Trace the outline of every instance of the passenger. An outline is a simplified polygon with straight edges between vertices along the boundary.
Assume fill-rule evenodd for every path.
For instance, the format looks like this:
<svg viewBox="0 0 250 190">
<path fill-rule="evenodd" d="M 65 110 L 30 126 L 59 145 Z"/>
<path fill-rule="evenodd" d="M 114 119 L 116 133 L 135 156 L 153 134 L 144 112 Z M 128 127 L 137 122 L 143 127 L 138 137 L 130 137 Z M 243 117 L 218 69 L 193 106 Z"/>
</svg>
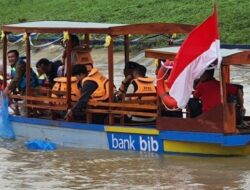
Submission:
<svg viewBox="0 0 250 190">
<path fill-rule="evenodd" d="M 199 99 L 201 100 L 202 104 L 202 112 L 206 112 L 210 110 L 212 108 L 221 103 L 220 88 L 220 82 L 216 80 L 213 76 L 214 76 L 214 69 L 209 69 L 204 72 L 200 78 L 200 81 L 195 90 L 194 94 L 194 98 Z M 234 85 L 228 84 L 227 87 L 227 95 L 233 95 L 237 96 L 238 90 Z"/>
<path fill-rule="evenodd" d="M 71 61 L 70 65 L 80 64 L 84 64 L 86 67 L 88 72 L 90 72 L 93 67 L 93 61 L 90 52 L 90 48 L 81 47 L 80 45 L 80 41 L 77 35 L 71 35 L 71 49 L 72 47 L 71 54 Z M 66 59 L 67 55 L 66 49 L 63 54 L 63 66 L 60 67 L 60 68 L 63 72 L 65 76 L 67 72 L 67 63 Z"/>
<path fill-rule="evenodd" d="M 156 93 L 156 89 L 154 85 L 154 79 L 149 77 L 146 77 L 146 73 L 147 69 L 144 66 L 140 65 L 133 69 L 132 77 L 133 79 L 130 84 L 127 90 L 127 93 L 132 93 L 139 96 L 132 97 L 131 99 L 134 100 L 138 99 L 142 100 L 146 100 L 150 102 L 155 103 L 157 99 L 156 100 L 156 95 L 153 93 Z M 133 117 L 127 116 L 128 118 L 126 119 L 131 120 L 137 122 L 151 122 L 155 120 L 156 119 L 152 117 L 132 116 Z M 144 95 L 143 97 L 143 93 L 148 93 L 153 94 L 152 96 Z"/>
<path fill-rule="evenodd" d="M 80 44 L 80 41 L 77 35 L 71 35 L 71 46 L 72 50 L 71 55 L 71 65 L 73 65 L 77 64 L 77 56 L 75 51 L 73 50 L 79 48 Z M 63 61 L 63 65 L 67 66 L 66 65 L 66 60 L 67 54 L 66 49 L 63 54 L 63 58 L 62 56 Z"/>
<path fill-rule="evenodd" d="M 11 50 L 7 52 L 8 56 L 8 60 L 10 64 L 11 68 L 11 81 L 9 85 L 5 88 L 4 93 L 5 95 L 9 95 L 11 93 L 17 94 L 16 93 L 22 94 L 25 93 L 26 85 L 26 64 L 24 60 L 19 58 L 19 52 L 16 50 Z M 30 84 L 31 87 L 35 87 L 39 86 L 38 78 L 33 69 L 31 69 Z M 18 92 L 17 91 L 18 88 Z"/>
<path fill-rule="evenodd" d="M 154 79 L 149 77 L 146 77 L 146 73 L 147 69 L 143 66 L 141 65 L 137 67 L 133 70 L 132 76 L 133 80 L 132 79 L 131 83 L 128 88 L 127 93 L 133 93 L 137 94 L 144 93 L 156 93 L 156 90 L 154 84 Z M 154 98 L 155 100 L 155 95 Z"/>
<path fill-rule="evenodd" d="M 120 91 L 117 91 L 115 95 L 116 95 L 117 102 L 118 101 L 122 100 L 122 99 L 126 92 L 128 88 L 128 87 L 133 79 L 133 72 L 135 68 L 140 66 L 141 65 L 135 62 L 129 61 L 128 64 L 127 62 L 123 71 L 124 76 L 125 78 L 121 83 L 119 90 Z"/>
<path fill-rule="evenodd" d="M 88 72 L 85 65 L 79 64 L 77 64 L 73 66 L 72 72 L 72 76 L 78 77 L 77 78 L 79 82 L 78 85 L 81 91 L 81 96 L 79 100 L 74 106 L 72 109 L 68 110 L 68 111 L 65 117 L 66 120 L 69 121 L 73 120 L 77 116 L 79 112 L 80 112 L 82 116 L 86 109 L 87 104 L 90 99 L 94 101 L 104 101 L 108 99 L 109 95 L 109 84 L 108 79 L 95 68 L 92 69 L 90 73 L 88 73 Z"/>
<path fill-rule="evenodd" d="M 37 70 L 38 76 L 39 85 L 42 86 L 46 86 L 46 83 L 48 83 L 47 77 L 45 73 L 44 72 L 40 67 L 36 66 Z"/>
<path fill-rule="evenodd" d="M 199 99 L 201 100 L 202 108 L 202 112 L 206 112 L 213 108 L 221 103 L 220 86 L 220 82 L 216 80 L 213 76 L 214 76 L 214 69 L 208 69 L 210 70 L 206 70 L 200 78 L 200 81 L 195 90 L 194 94 L 194 98 Z M 243 95 L 242 90 L 235 85 L 231 84 L 227 84 L 226 87 L 227 97 L 234 96 L 232 97 L 237 97 L 239 100 L 239 106 L 243 113 L 245 109 L 243 105 Z"/>
<path fill-rule="evenodd" d="M 60 60 L 53 62 L 52 62 L 45 58 L 42 58 L 37 62 L 36 67 L 39 73 L 42 74 L 46 74 L 46 75 L 48 78 L 50 88 L 52 88 L 55 82 L 54 83 L 54 78 L 59 77 L 61 76 L 59 71 L 59 67 L 62 66 L 62 62 Z"/>
<path fill-rule="evenodd" d="M 10 64 L 11 68 L 11 77 L 10 75 L 11 80 L 9 84 L 4 90 L 4 95 L 8 96 L 9 95 L 12 93 L 15 94 L 22 94 L 22 96 L 25 92 L 26 86 L 26 64 L 24 60 L 19 57 L 19 52 L 16 50 L 9 50 L 7 54 L 8 60 Z M 30 79 L 30 87 L 34 88 L 38 86 L 39 86 L 38 78 L 36 74 L 33 70 L 34 69 L 30 69 L 31 72 L 29 73 L 31 74 Z M 19 109 L 17 105 L 12 104 L 12 102 L 10 102 L 10 106 L 14 111 L 16 115 L 19 115 Z"/>
</svg>

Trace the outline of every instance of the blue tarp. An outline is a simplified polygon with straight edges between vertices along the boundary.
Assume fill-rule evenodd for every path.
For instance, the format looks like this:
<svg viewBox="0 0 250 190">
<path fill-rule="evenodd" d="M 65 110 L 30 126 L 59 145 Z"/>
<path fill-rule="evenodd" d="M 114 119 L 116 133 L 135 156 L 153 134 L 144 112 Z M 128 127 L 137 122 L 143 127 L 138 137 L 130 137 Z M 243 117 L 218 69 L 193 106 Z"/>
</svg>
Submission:
<svg viewBox="0 0 250 190">
<path fill-rule="evenodd" d="M 14 131 L 10 121 L 9 121 L 8 104 L 8 98 L 4 96 L 3 95 L 1 90 L 0 92 L 0 101 L 1 105 L 0 114 L 0 137 L 10 139 L 14 139 L 15 137 Z"/>
<path fill-rule="evenodd" d="M 34 140 L 30 140 L 26 142 L 25 141 L 25 145 L 28 150 L 35 151 L 52 151 L 57 149 L 57 148 L 56 144 L 47 140 L 33 139 Z"/>
</svg>

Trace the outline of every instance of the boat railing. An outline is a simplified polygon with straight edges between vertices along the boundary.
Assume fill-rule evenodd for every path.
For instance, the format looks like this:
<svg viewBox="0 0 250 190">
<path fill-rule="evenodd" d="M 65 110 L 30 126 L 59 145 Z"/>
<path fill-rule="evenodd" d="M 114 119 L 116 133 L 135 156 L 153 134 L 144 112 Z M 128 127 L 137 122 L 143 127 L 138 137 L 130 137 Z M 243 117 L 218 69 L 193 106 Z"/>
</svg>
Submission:
<svg viewBox="0 0 250 190">
<path fill-rule="evenodd" d="M 88 123 L 91 123 L 93 118 L 92 114 L 97 113 L 108 114 L 112 114 L 116 116 L 116 117 L 119 121 L 120 125 L 124 125 L 125 123 L 125 115 L 144 117 L 156 118 L 158 115 L 158 113 L 157 98 L 149 100 L 145 99 L 144 100 L 137 97 L 143 96 L 143 97 L 152 96 L 152 93 L 145 93 L 143 94 L 129 94 L 125 97 L 135 97 L 136 95 L 137 99 L 132 99 L 126 100 L 126 98 L 119 102 L 91 102 L 91 100 L 88 104 L 87 113 L 87 118 L 86 118 Z"/>
<path fill-rule="evenodd" d="M 41 88 L 37 88 L 35 89 L 31 89 L 30 94 L 28 95 L 15 94 L 11 94 L 10 97 L 12 103 L 18 105 L 19 107 L 23 107 L 29 109 L 35 109 L 39 110 L 40 109 L 44 110 L 48 110 L 52 112 L 55 111 L 66 111 L 68 108 L 67 102 L 66 98 L 62 98 L 66 96 L 66 92 L 64 91 L 56 91 L 49 89 Z M 50 96 L 53 94 L 57 95 L 54 97 Z M 53 118 L 53 114 L 49 115 Z"/>
</svg>

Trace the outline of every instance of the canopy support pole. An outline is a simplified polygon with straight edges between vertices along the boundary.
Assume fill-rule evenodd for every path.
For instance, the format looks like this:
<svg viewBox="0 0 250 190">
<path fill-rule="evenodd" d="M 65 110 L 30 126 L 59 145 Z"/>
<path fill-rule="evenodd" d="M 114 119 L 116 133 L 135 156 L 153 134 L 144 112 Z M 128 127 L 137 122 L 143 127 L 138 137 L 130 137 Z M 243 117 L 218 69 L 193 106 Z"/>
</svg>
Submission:
<svg viewBox="0 0 250 190">
<path fill-rule="evenodd" d="M 5 32 L 3 39 L 2 38 L 3 42 L 3 52 L 2 50 L 3 58 L 3 83 L 5 89 L 7 85 L 7 37 Z"/>
<path fill-rule="evenodd" d="M 85 34 L 84 41 L 84 48 L 89 49 L 90 47 L 89 45 L 90 43 L 89 35 L 90 36 L 89 34 Z"/>
<path fill-rule="evenodd" d="M 129 41 L 129 36 L 128 35 L 124 35 L 124 47 L 125 59 L 125 63 L 126 65 L 129 61 L 129 50 L 130 46 Z"/>
<path fill-rule="evenodd" d="M 109 87 L 109 103 L 112 103 L 113 101 L 113 95 L 114 91 L 113 93 L 114 85 L 113 87 L 114 81 L 114 73 L 113 75 L 114 67 L 113 69 L 114 65 L 113 66 L 114 62 L 114 57 L 113 53 L 114 55 L 113 48 L 113 37 L 115 36 L 111 36 L 110 45 L 109 43 L 108 50 L 108 68 L 109 84 L 110 84 Z M 112 125 L 114 124 L 114 115 L 110 113 L 108 114 L 109 120 L 109 124 Z M 113 108 L 108 108 L 111 109 Z"/>
<path fill-rule="evenodd" d="M 67 90 L 66 96 L 67 104 L 67 109 L 70 109 L 71 105 L 71 74 L 72 70 L 71 65 L 71 58 L 72 44 L 71 40 L 72 40 L 71 34 L 69 34 L 69 41 L 68 39 L 66 48 L 67 60 L 66 64 L 67 72 L 66 70 L 67 74 L 66 72 L 67 80 L 67 88 L 66 86 Z"/>
</svg>

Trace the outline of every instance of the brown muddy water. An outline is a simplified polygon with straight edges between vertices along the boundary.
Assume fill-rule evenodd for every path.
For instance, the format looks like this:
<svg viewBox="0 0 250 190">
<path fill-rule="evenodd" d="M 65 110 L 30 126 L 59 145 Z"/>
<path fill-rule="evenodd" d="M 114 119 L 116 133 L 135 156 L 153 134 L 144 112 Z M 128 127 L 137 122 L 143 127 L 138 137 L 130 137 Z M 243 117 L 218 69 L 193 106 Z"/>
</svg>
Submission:
<svg viewBox="0 0 250 190">
<path fill-rule="evenodd" d="M 67 149 L 59 147 L 57 151 L 53 152 L 30 152 L 24 148 L 24 142 L 20 141 L 5 141 L 0 139 L 0 190 L 22 190 L 31 189 L 39 190 L 96 189 L 129 189 L 133 190 L 142 189 L 202 189 L 250 189 L 250 157 L 201 157 L 174 155 L 160 155 L 147 153 L 114 151 L 92 150 Z M 250 79 L 250 69 L 247 67 L 234 67 L 232 75 L 233 82 L 244 85 L 245 99 L 245 106 L 247 110 L 247 115 L 250 115 Z M 93 57 L 95 62 L 95 66 L 99 68 L 107 75 L 107 49 L 98 49 L 93 51 Z M 52 59 L 60 56 L 62 49 L 59 47 L 52 47 L 47 51 L 41 51 L 34 53 L 32 58 L 33 66 L 38 59 L 45 57 Z M 119 52 L 115 54 L 115 85 L 119 86 L 120 82 L 123 78 L 122 70 L 123 68 L 123 54 Z M 153 76 L 155 66 L 152 60 L 144 58 L 143 53 L 133 57 L 134 60 L 147 66 L 149 76 Z"/>
<path fill-rule="evenodd" d="M 250 157 L 202 157 L 166 155 L 159 155 L 146 153 L 115 151 L 91 150 L 66 149 L 60 148 L 54 152 L 29 152 L 23 146 L 23 142 L 2 142 L 0 150 L 0 189 L 24 189 L 35 189 L 39 190 L 60 189 L 74 189 L 134 189 L 132 190 L 143 189 L 250 189 L 250 164 L 249 166 Z"/>
</svg>

